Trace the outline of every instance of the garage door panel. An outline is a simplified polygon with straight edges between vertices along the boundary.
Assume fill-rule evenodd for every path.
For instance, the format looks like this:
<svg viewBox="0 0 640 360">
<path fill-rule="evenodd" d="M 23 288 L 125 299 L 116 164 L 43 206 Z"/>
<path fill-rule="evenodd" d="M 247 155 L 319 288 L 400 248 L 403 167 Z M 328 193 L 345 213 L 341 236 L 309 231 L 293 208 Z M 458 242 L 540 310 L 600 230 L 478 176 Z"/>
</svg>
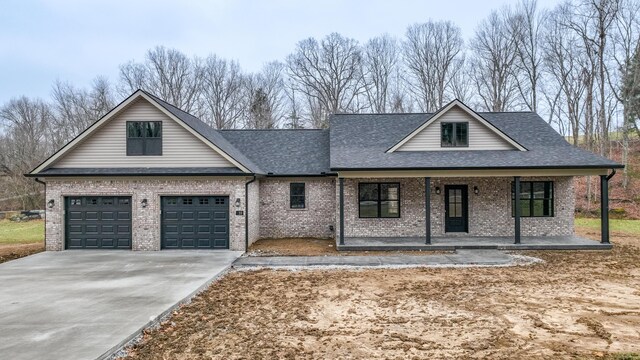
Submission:
<svg viewBox="0 0 640 360">
<path fill-rule="evenodd" d="M 198 225 L 198 234 L 210 234 L 211 232 L 211 226 L 209 225 Z"/>
<path fill-rule="evenodd" d="M 116 220 L 116 219 L 115 215 L 113 211 L 103 211 L 101 215 L 101 218 L 103 221 Z"/>
<path fill-rule="evenodd" d="M 228 218 L 228 212 L 219 211 L 215 211 L 214 213 L 213 220 L 222 221 L 227 220 Z"/>
<path fill-rule="evenodd" d="M 228 197 L 204 196 L 193 196 L 171 197 L 162 197 L 161 201 L 162 205 L 162 249 L 210 249 L 217 248 L 224 249 L 228 248 L 229 236 L 229 218 Z"/>
<path fill-rule="evenodd" d="M 131 212 L 129 211 L 121 211 L 117 213 L 117 219 L 120 220 L 131 220 Z"/>
<path fill-rule="evenodd" d="M 66 211 L 65 215 L 66 249 L 131 249 L 131 202 L 129 197 L 113 197 L 80 196 L 65 198 Z"/>
</svg>

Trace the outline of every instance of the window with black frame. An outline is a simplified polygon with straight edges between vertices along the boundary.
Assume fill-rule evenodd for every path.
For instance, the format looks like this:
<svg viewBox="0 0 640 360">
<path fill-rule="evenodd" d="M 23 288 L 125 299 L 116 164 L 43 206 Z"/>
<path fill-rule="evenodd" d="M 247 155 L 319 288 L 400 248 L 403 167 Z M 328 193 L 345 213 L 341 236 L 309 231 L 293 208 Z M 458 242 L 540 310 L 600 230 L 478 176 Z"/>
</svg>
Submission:
<svg viewBox="0 0 640 360">
<path fill-rule="evenodd" d="M 553 182 L 549 181 L 520 181 L 520 209 L 521 217 L 554 217 L 554 203 L 553 199 L 554 195 L 553 190 Z M 512 181 L 511 186 L 512 212 L 512 216 L 515 216 L 515 185 Z"/>
<path fill-rule="evenodd" d="M 441 125 L 441 147 L 468 147 L 468 122 L 442 122 Z"/>
<path fill-rule="evenodd" d="M 127 156 L 157 156 L 162 155 L 162 121 L 131 121 L 127 123 Z"/>
<path fill-rule="evenodd" d="M 290 183 L 290 209 L 303 209 L 306 207 L 305 190 L 305 183 Z"/>
<path fill-rule="evenodd" d="M 359 218 L 396 218 L 400 217 L 400 183 L 359 183 Z"/>
</svg>

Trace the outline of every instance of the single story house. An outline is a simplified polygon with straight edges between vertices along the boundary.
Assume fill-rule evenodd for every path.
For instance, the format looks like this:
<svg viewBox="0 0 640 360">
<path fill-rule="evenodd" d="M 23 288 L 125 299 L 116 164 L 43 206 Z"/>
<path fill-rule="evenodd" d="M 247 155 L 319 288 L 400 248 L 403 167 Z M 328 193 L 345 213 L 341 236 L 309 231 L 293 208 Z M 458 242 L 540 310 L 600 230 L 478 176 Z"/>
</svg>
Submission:
<svg viewBox="0 0 640 360">
<path fill-rule="evenodd" d="M 526 236 L 572 236 L 575 204 L 574 176 L 599 175 L 603 192 L 603 242 L 608 242 L 607 183 L 620 164 L 573 146 L 534 112 L 475 112 L 457 99 L 434 113 L 388 114 L 337 114 L 331 117 L 328 130 L 215 130 L 194 116 L 140 89 L 26 175 L 46 185 L 46 250 L 83 249 L 121 249 L 144 250 L 179 249 L 222 249 L 243 250 L 260 238 L 304 237 L 335 238 L 340 245 L 353 239 L 422 238 L 428 245 L 433 238 L 480 237 L 508 237 L 517 243 Z"/>
</svg>

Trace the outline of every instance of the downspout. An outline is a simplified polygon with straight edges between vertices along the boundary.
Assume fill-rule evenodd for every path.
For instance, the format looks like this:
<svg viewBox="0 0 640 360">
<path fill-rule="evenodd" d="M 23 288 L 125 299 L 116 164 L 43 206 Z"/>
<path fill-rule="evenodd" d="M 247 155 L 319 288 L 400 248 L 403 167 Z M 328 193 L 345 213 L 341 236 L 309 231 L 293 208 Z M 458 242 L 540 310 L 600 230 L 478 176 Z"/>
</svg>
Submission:
<svg viewBox="0 0 640 360">
<path fill-rule="evenodd" d="M 249 197 L 248 190 L 249 184 L 253 183 L 256 179 L 256 177 L 254 173 L 252 180 L 249 181 L 245 183 L 245 237 L 245 252 L 249 251 L 248 250 L 249 244 Z"/>
<path fill-rule="evenodd" d="M 47 216 L 47 200 L 46 182 L 42 181 L 37 178 L 33 178 L 36 182 L 41 184 L 44 185 L 45 190 L 44 192 L 45 196 L 44 203 L 44 212 L 45 210 L 44 217 L 44 235 L 45 251 L 46 249 L 47 229 L 47 224 L 46 220 Z"/>
<path fill-rule="evenodd" d="M 617 170 L 613 169 L 612 170 L 611 174 L 610 174 L 606 177 L 607 181 L 611 179 L 616 173 L 616 171 Z"/>
</svg>

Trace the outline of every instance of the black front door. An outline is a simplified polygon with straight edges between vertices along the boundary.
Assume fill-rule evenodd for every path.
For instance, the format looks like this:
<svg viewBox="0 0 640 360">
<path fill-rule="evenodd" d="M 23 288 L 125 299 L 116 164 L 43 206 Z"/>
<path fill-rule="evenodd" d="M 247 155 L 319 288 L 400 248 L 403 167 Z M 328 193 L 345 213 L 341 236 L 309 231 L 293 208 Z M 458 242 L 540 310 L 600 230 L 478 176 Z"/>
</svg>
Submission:
<svg viewBox="0 0 640 360">
<path fill-rule="evenodd" d="M 468 232 L 468 196 L 467 198 L 468 189 L 466 185 L 445 185 L 445 232 Z"/>
</svg>

